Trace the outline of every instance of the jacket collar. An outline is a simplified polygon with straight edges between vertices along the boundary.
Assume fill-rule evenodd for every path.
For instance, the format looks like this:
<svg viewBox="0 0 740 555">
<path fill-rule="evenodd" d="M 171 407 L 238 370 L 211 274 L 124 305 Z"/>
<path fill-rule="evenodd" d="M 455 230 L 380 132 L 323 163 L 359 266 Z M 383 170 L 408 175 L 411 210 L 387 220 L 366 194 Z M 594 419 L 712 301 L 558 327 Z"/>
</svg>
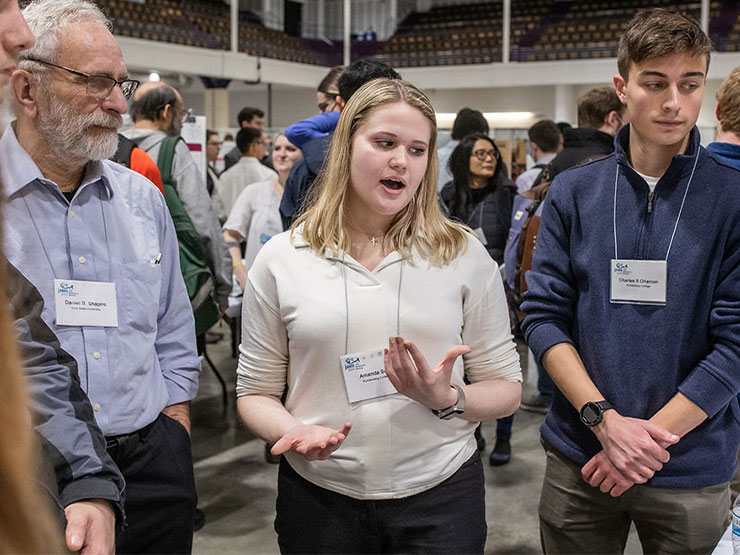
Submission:
<svg viewBox="0 0 740 555">
<path fill-rule="evenodd" d="M 681 177 L 685 173 L 690 173 L 693 167 L 695 158 L 697 155 L 701 158 L 707 155 L 700 143 L 701 139 L 698 128 L 694 126 L 690 133 L 688 144 L 685 153 L 676 155 L 672 158 L 671 164 L 662 177 L 669 176 Z M 630 125 L 626 123 L 618 132 L 614 139 L 615 153 L 618 162 L 624 170 L 626 169 L 636 174 L 629 161 L 627 154 L 629 147 L 630 129 Z"/>
<path fill-rule="evenodd" d="M 46 179 L 31 157 L 19 143 L 15 134 L 12 121 L 8 126 L 0 139 L 0 159 L 2 163 L 0 167 L 0 177 L 4 186 L 5 197 L 10 197 L 25 187 L 38 181 L 58 190 L 58 185 L 50 180 Z M 102 161 L 89 161 L 86 165 L 82 180 L 79 189 L 97 181 L 101 181 L 109 199 L 114 195 L 110 183 L 110 171 Z"/>
</svg>

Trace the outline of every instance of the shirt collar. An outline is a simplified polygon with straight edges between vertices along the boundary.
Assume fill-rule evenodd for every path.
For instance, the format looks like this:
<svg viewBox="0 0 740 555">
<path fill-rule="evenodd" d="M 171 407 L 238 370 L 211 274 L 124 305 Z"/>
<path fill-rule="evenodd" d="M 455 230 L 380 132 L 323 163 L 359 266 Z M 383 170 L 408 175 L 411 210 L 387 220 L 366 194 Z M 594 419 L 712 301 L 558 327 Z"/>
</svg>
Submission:
<svg viewBox="0 0 740 555">
<path fill-rule="evenodd" d="M 252 156 L 243 156 L 243 154 L 239 161 L 240 164 L 261 164 L 261 162 L 256 158 Z"/>
<path fill-rule="evenodd" d="M 536 164 L 538 165 L 542 164 L 545 165 L 550 163 L 557 155 L 557 153 L 546 153 L 548 154 L 544 154 L 537 160 Z"/>
<path fill-rule="evenodd" d="M 15 120 L 8 125 L 0 140 L 0 177 L 4 186 L 6 196 L 11 196 L 30 184 L 38 180 L 58 188 L 57 184 L 44 177 L 41 171 L 30 156 L 18 142 L 13 125 Z M 109 198 L 113 196 L 110 171 L 102 161 L 89 161 L 86 166 L 80 188 L 98 181 L 102 182 Z"/>
</svg>

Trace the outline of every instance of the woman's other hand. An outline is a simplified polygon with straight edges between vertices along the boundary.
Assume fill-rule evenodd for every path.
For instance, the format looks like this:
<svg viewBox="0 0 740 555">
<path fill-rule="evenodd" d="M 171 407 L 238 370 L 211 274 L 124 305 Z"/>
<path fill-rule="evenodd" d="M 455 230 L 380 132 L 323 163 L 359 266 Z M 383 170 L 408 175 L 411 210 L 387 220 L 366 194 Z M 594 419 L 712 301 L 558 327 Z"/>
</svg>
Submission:
<svg viewBox="0 0 740 555">
<path fill-rule="evenodd" d="M 384 361 L 386 374 L 398 392 L 414 400 L 431 409 L 440 410 L 453 406 L 457 401 L 457 393 L 450 385 L 452 369 L 457 358 L 471 351 L 470 347 L 463 345 L 453 346 L 435 368 L 430 368 L 424 356 L 415 344 L 400 337 L 390 337 L 389 346 L 384 353 Z"/>
<path fill-rule="evenodd" d="M 351 430 L 351 423 L 345 423 L 342 429 L 336 430 L 322 426 L 301 424 L 297 425 L 290 429 L 275 443 L 271 450 L 272 454 L 279 455 L 291 450 L 301 455 L 308 461 L 328 459 L 331 453 L 340 447 Z"/>
</svg>

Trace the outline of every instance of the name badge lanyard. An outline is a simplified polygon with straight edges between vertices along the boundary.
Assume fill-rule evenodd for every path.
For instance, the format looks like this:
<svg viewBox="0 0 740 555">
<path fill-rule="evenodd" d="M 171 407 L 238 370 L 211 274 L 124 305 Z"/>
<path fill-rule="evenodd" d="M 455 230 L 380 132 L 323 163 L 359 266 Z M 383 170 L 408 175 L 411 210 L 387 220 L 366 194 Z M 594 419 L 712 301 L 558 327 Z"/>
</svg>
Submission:
<svg viewBox="0 0 740 555">
<path fill-rule="evenodd" d="M 669 244 L 664 261 L 667 264 L 668 259 L 679 223 L 691 183 L 693 178 L 699 155 L 699 149 L 697 149 L 695 159 L 689 179 L 684 193 L 677 218 L 674 226 Z M 617 226 L 617 199 L 619 168 L 619 164 L 617 164 L 614 187 L 613 214 L 613 224 L 614 246 L 615 250 L 614 255 L 615 260 L 619 260 L 618 253 Z"/>
<path fill-rule="evenodd" d="M 46 257 L 54 279 L 60 279 L 56 272 L 44 240 L 34 218 L 26 197 L 28 196 L 24 193 L 22 197 L 33 226 L 39 239 L 40 244 Z M 108 238 L 107 221 L 105 213 L 104 203 L 101 202 L 101 210 L 107 255 L 108 282 L 112 282 L 111 275 L 111 259 L 110 244 Z M 72 263 L 71 256 L 69 260 L 70 266 L 70 274 L 72 274 Z"/>
<path fill-rule="evenodd" d="M 346 272 L 345 257 L 343 253 L 342 260 L 342 275 L 344 284 L 345 302 L 345 314 L 346 318 L 345 327 L 345 344 L 344 353 L 348 353 L 349 331 L 350 325 L 349 310 L 348 282 Z M 397 298 L 397 323 L 396 335 L 400 336 L 400 306 L 403 271 L 404 267 L 402 259 L 399 274 Z"/>
</svg>

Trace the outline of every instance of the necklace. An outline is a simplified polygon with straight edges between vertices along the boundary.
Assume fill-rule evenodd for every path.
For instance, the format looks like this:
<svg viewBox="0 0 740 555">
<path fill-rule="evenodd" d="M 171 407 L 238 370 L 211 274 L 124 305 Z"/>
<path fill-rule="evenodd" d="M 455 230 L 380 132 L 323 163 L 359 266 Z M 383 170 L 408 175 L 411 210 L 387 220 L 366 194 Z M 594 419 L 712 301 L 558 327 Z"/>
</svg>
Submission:
<svg viewBox="0 0 740 555">
<path fill-rule="evenodd" d="M 382 240 L 385 234 L 371 235 L 365 232 L 346 222 L 348 226 L 355 231 L 364 235 L 368 237 L 372 246 L 375 247 L 378 243 L 383 241 Z"/>
</svg>

